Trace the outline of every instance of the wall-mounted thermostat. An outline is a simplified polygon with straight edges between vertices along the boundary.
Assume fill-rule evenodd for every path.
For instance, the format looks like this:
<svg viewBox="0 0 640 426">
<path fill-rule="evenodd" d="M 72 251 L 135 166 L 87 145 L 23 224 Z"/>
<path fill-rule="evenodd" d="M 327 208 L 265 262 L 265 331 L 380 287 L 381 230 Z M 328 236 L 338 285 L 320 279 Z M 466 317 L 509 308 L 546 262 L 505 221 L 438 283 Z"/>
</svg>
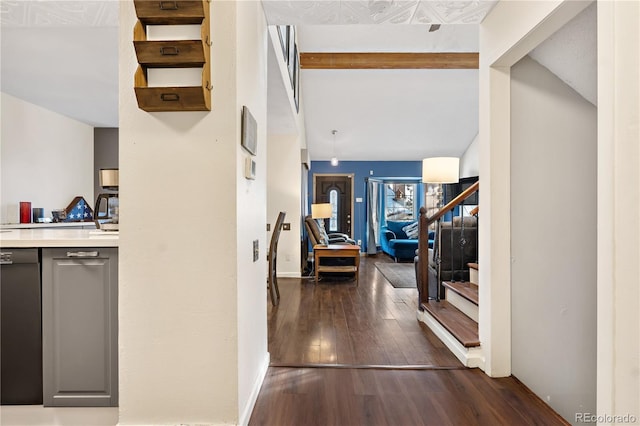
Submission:
<svg viewBox="0 0 640 426">
<path fill-rule="evenodd" d="M 256 163 L 251 157 L 247 157 L 245 160 L 245 178 L 248 179 L 254 180 L 256 175 Z"/>
</svg>

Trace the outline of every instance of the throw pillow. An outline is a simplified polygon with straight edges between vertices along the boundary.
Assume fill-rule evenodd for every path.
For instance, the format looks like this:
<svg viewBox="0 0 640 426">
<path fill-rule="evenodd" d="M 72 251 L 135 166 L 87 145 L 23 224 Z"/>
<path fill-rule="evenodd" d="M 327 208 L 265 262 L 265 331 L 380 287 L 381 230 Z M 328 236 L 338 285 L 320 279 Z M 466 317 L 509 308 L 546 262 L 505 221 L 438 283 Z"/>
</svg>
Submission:
<svg viewBox="0 0 640 426">
<path fill-rule="evenodd" d="M 409 239 L 417 239 L 418 237 L 419 231 L 418 226 L 418 222 L 413 223 L 402 228 L 402 229 L 405 233 Z"/>
</svg>

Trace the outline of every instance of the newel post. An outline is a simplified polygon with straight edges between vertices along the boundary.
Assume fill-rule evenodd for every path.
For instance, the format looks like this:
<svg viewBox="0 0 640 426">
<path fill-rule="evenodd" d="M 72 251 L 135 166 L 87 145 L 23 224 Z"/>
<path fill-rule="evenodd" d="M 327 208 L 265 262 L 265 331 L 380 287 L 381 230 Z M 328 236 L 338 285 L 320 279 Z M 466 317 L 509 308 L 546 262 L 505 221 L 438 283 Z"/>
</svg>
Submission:
<svg viewBox="0 0 640 426">
<path fill-rule="evenodd" d="M 422 304 L 427 302 L 429 297 L 428 290 L 428 266 L 429 262 L 428 255 L 428 224 L 425 207 L 421 207 L 419 217 L 419 227 L 418 250 L 418 262 L 416 266 L 417 276 L 417 282 L 419 301 L 419 309 L 422 310 Z"/>
</svg>

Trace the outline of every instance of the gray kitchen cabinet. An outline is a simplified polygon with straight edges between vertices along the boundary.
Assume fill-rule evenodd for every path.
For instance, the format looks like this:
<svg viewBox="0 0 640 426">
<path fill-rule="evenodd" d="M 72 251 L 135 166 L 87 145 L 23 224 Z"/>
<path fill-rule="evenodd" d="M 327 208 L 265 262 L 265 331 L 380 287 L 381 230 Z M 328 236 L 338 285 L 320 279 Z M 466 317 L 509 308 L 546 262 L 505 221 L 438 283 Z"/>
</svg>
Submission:
<svg viewBox="0 0 640 426">
<path fill-rule="evenodd" d="M 42 248 L 43 332 L 43 405 L 48 406 L 118 406 L 118 343 L 117 302 L 118 280 L 118 248 Z"/>
</svg>

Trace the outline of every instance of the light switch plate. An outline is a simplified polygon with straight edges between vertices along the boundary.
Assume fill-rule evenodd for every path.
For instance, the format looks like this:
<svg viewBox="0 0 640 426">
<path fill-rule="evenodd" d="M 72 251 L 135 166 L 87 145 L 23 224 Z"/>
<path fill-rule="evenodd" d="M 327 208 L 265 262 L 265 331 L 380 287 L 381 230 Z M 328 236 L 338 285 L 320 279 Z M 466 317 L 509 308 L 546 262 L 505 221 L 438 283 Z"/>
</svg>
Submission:
<svg viewBox="0 0 640 426">
<path fill-rule="evenodd" d="M 259 257 L 259 240 L 254 240 L 253 243 L 253 262 L 254 262 L 258 261 Z"/>
<path fill-rule="evenodd" d="M 289 223 L 283 223 L 282 228 L 282 230 L 286 231 L 290 231 L 291 229 L 291 224 Z"/>
</svg>

